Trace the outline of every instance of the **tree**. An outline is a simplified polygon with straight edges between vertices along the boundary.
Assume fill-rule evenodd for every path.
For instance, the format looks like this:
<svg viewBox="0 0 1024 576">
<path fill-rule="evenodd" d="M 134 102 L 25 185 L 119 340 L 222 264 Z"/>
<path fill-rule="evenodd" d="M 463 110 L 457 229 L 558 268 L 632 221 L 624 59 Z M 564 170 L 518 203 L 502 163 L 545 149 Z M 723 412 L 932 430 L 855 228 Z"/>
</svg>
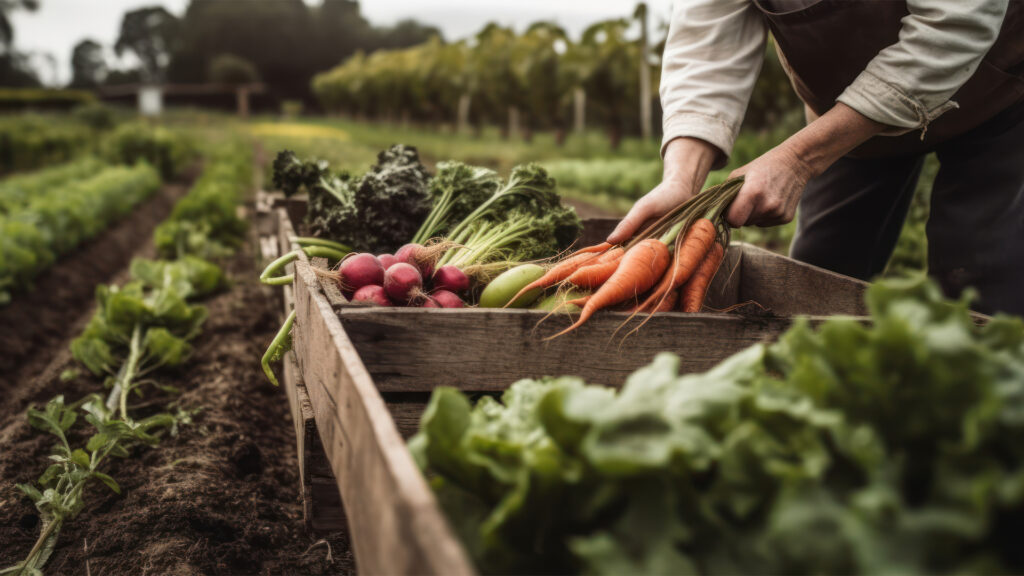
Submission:
<svg viewBox="0 0 1024 576">
<path fill-rule="evenodd" d="M 253 83 L 259 81 L 259 75 L 257 69 L 250 61 L 231 54 L 223 54 L 214 58 L 210 63 L 208 71 L 208 80 L 214 83 L 232 85 L 241 85 Z"/>
<path fill-rule="evenodd" d="M 164 79 L 164 72 L 170 61 L 172 51 L 177 43 L 180 26 L 178 18 L 159 5 L 137 9 L 126 13 L 123 18 L 119 37 L 114 48 L 119 57 L 126 51 L 130 51 L 140 60 L 142 72 L 147 80 L 159 82 Z"/>
<path fill-rule="evenodd" d="M 72 79 L 69 87 L 78 88 L 93 88 L 102 83 L 107 74 L 107 67 L 102 46 L 94 40 L 84 39 L 74 46 L 71 57 Z"/>
</svg>

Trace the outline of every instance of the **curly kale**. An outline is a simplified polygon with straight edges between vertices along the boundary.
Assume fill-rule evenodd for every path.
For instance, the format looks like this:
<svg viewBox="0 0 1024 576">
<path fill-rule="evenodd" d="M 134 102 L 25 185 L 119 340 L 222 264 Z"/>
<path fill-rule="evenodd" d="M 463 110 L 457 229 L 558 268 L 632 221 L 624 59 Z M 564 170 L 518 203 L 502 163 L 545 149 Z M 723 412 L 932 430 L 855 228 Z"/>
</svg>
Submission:
<svg viewBox="0 0 1024 576">
<path fill-rule="evenodd" d="M 360 251 L 386 252 L 395 250 L 412 238 L 430 209 L 428 190 L 429 174 L 420 162 L 416 149 L 410 146 L 396 145 L 378 154 L 378 163 L 359 179 L 345 172 L 332 174 L 327 163 L 319 160 L 302 161 L 289 151 L 282 151 L 274 161 L 274 184 L 288 196 L 304 191 L 310 196 L 306 222 L 310 233 L 347 244 Z"/>
</svg>

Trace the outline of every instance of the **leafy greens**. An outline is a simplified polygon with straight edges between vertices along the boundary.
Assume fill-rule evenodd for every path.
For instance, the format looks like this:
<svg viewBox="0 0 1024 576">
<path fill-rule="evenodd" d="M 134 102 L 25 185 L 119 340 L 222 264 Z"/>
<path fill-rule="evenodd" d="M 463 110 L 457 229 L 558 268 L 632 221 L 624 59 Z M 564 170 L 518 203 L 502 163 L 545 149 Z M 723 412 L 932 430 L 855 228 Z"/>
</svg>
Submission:
<svg viewBox="0 0 1024 576">
<path fill-rule="evenodd" d="M 446 388 L 435 390 L 410 449 L 429 474 L 443 508 L 482 571 L 489 573 L 888 573 L 1021 572 L 1024 562 L 1017 539 L 1024 514 L 1024 321 L 1001 316 L 976 327 L 964 301 L 947 302 L 933 282 L 921 278 L 877 283 L 867 292 L 872 324 L 844 318 L 829 319 L 816 329 L 801 319 L 774 345 L 754 345 L 704 374 L 680 375 L 678 358 L 664 353 L 629 377 L 620 392 L 568 377 L 518 381 L 498 400 L 483 396 L 474 407 L 461 392 Z"/>
</svg>

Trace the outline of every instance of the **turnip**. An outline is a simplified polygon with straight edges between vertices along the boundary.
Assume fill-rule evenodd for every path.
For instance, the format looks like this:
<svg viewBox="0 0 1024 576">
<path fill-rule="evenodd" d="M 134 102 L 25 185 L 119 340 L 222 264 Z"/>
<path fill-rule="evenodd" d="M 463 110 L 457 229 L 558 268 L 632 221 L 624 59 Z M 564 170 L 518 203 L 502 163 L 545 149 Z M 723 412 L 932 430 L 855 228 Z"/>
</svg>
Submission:
<svg viewBox="0 0 1024 576">
<path fill-rule="evenodd" d="M 443 308 L 460 308 L 464 307 L 464 302 L 453 292 L 446 290 L 436 290 L 429 295 L 438 304 Z"/>
<path fill-rule="evenodd" d="M 367 285 L 356 290 L 352 297 L 352 302 L 370 302 L 382 306 L 392 306 L 392 303 L 388 297 L 384 288 L 380 285 Z"/>
<path fill-rule="evenodd" d="M 400 262 L 393 265 L 384 272 L 384 279 L 383 286 L 389 297 L 396 303 L 407 304 L 413 296 L 422 291 L 422 277 L 418 269 L 412 265 L 404 262 Z"/>
<path fill-rule="evenodd" d="M 339 269 L 340 277 L 340 282 L 344 289 L 355 291 L 365 286 L 372 285 L 381 285 L 384 280 L 384 269 L 380 262 L 374 255 L 367 253 L 360 253 L 347 258 L 342 262 Z"/>
<path fill-rule="evenodd" d="M 386 270 L 399 261 L 394 255 L 390 254 L 383 254 L 378 256 L 378 260 L 379 260 L 383 268 Z"/>
<path fill-rule="evenodd" d="M 445 265 L 437 269 L 433 276 L 433 285 L 435 289 L 444 290 L 456 293 L 462 293 L 468 291 L 470 286 L 470 282 L 469 277 L 458 268 L 452 265 Z"/>
<path fill-rule="evenodd" d="M 479 301 L 479 306 L 487 308 L 499 308 L 505 306 L 521 289 L 542 276 L 545 272 L 543 267 L 533 264 L 524 264 L 513 268 L 501 274 L 488 284 L 482 292 Z M 526 308 L 533 304 L 543 292 L 543 288 L 537 288 L 524 294 L 509 306 L 516 308 Z"/>
</svg>

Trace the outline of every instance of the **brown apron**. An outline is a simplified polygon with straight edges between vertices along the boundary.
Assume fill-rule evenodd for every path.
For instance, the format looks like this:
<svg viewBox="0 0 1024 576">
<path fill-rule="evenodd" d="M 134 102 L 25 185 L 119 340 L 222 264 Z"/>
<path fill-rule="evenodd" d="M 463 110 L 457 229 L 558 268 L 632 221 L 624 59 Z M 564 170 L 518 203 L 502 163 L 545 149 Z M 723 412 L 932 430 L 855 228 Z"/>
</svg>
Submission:
<svg viewBox="0 0 1024 576">
<path fill-rule="evenodd" d="M 793 4 L 794 9 L 786 9 L 786 0 L 754 0 L 755 5 L 764 14 L 798 95 L 816 115 L 822 115 L 834 105 L 837 97 L 851 84 L 881 50 L 897 42 L 903 17 L 909 14 L 905 0 L 868 1 L 840 0 L 803 1 Z M 923 138 L 919 129 L 897 137 L 876 136 L 857 148 L 851 155 L 869 157 L 917 154 L 929 151 L 936 145 L 969 131 L 1016 103 L 1024 101 L 1024 1 L 1011 0 L 997 40 L 971 78 L 951 97 L 960 107 L 946 112 L 929 124 Z"/>
</svg>

